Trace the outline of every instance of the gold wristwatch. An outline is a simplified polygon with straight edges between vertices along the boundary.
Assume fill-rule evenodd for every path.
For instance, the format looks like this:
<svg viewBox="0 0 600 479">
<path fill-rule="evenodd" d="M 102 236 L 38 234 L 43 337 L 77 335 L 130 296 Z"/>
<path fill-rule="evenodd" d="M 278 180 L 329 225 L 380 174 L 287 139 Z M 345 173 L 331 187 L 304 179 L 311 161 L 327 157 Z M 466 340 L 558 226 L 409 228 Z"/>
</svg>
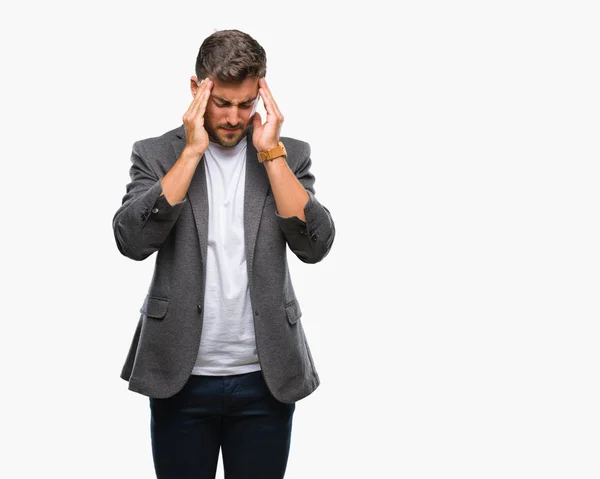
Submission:
<svg viewBox="0 0 600 479">
<path fill-rule="evenodd" d="M 287 153 L 284 144 L 279 140 L 278 146 L 269 150 L 265 151 L 258 151 L 258 159 L 259 163 L 263 163 L 265 161 L 269 161 L 279 157 L 287 158 Z"/>
</svg>

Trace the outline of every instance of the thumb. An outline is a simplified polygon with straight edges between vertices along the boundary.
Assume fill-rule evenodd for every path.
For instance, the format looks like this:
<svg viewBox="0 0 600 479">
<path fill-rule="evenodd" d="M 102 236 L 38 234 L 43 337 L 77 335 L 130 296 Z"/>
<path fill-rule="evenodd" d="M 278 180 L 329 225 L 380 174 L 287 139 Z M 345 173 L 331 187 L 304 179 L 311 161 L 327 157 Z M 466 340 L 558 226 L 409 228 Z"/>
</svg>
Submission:
<svg viewBox="0 0 600 479">
<path fill-rule="evenodd" d="M 260 113 L 256 112 L 254 115 L 253 121 L 252 122 L 255 129 L 260 126 L 261 126 L 262 123 Z"/>
</svg>

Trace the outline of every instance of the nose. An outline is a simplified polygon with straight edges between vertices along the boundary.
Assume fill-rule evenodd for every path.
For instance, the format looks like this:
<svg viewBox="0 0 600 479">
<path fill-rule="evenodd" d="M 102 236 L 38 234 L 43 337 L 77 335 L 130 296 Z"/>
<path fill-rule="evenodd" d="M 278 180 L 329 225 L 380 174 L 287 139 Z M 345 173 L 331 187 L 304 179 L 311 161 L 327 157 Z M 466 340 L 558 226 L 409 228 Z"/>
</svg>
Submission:
<svg viewBox="0 0 600 479">
<path fill-rule="evenodd" d="M 228 123 L 231 125 L 237 125 L 239 122 L 239 110 L 238 106 L 234 105 L 232 105 L 227 108 L 227 114 L 226 118 Z"/>
</svg>

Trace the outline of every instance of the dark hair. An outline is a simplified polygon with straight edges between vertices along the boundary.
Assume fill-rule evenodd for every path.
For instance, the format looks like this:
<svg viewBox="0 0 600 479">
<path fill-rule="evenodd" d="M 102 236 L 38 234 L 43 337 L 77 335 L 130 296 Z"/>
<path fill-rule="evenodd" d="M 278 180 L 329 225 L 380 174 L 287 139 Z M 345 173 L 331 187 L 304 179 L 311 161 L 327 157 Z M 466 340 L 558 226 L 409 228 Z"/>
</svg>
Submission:
<svg viewBox="0 0 600 479">
<path fill-rule="evenodd" d="M 199 81 L 209 76 L 226 83 L 239 83 L 249 77 L 258 78 L 264 77 L 266 73 L 266 53 L 262 46 L 249 35 L 238 30 L 221 30 L 212 34 L 205 39 L 200 47 L 196 62 L 195 70 Z"/>
</svg>

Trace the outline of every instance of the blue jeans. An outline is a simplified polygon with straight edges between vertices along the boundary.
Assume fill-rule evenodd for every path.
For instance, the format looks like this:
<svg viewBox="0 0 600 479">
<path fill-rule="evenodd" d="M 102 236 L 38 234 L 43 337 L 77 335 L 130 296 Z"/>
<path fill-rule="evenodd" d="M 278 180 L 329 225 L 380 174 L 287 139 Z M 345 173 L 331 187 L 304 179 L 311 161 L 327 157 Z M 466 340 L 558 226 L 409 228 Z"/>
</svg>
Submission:
<svg viewBox="0 0 600 479">
<path fill-rule="evenodd" d="M 205 376 L 191 375 L 183 389 L 173 396 L 165 399 L 150 398 L 152 451 L 157 479 L 215 479 L 219 453 L 221 447 L 225 479 L 280 479 L 284 477 L 290 447 L 292 420 L 295 404 L 286 404 L 275 399 L 267 388 L 261 371 L 230 376 Z"/>
</svg>

